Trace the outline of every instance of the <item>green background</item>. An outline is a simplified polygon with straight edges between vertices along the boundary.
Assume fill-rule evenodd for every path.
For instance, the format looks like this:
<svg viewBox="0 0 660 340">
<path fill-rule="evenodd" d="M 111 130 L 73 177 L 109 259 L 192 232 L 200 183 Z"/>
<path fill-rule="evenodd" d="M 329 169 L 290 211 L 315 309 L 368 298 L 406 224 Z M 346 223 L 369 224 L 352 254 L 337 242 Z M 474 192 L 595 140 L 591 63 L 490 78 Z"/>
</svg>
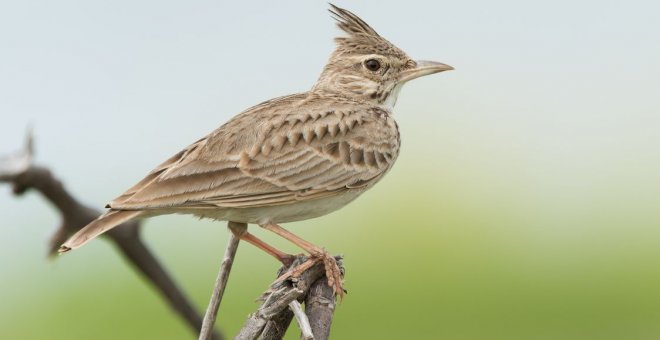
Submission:
<svg viewBox="0 0 660 340">
<path fill-rule="evenodd" d="M 331 334 L 337 339 L 660 339 L 660 85 L 660 28 L 657 2 L 581 2 L 467 1 L 458 3 L 381 1 L 344 4 L 414 57 L 447 62 L 457 70 L 414 81 L 402 91 L 395 111 L 404 144 L 397 164 L 381 183 L 345 209 L 319 219 L 285 225 L 292 231 L 330 251 L 345 254 L 347 296 L 337 309 Z M 51 167 L 77 197 L 98 209 L 166 158 L 247 107 L 265 99 L 311 87 L 332 48 L 331 38 L 337 34 L 322 2 L 142 2 L 24 1 L 0 4 L 0 36 L 3 40 L 0 67 L 0 155 L 19 148 L 27 124 L 35 126 L 37 162 Z M 128 267 L 108 242 L 101 240 L 49 262 L 45 256 L 47 238 L 59 222 L 57 213 L 33 192 L 16 200 L 5 185 L 0 191 L 0 339 L 196 339 L 147 284 Z M 205 308 L 227 239 L 225 222 L 200 221 L 186 216 L 163 216 L 146 221 L 144 238 L 201 311 Z M 241 244 L 217 324 L 230 336 L 236 333 L 273 277 L 279 264 L 249 245 Z M 289 252 L 299 250 L 253 225 L 251 231 Z M 293 325 L 287 339 L 297 339 L 298 331 Z"/>
</svg>

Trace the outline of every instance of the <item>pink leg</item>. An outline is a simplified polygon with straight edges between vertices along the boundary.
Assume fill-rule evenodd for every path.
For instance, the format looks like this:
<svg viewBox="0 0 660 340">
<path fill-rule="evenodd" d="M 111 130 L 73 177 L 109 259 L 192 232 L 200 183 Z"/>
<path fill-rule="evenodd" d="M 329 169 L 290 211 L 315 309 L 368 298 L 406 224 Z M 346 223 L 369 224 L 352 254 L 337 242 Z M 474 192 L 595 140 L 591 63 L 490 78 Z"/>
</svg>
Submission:
<svg viewBox="0 0 660 340">
<path fill-rule="evenodd" d="M 233 223 L 229 223 L 229 227 L 232 232 L 233 233 L 242 240 L 247 242 L 261 249 L 267 253 L 275 258 L 286 266 L 290 266 L 294 259 L 294 256 L 286 253 L 268 244 L 254 235 L 248 232 L 245 224 L 240 224 L 231 222 Z"/>
<path fill-rule="evenodd" d="M 343 297 L 344 293 L 342 282 L 342 274 L 336 262 L 335 258 L 330 255 L 323 249 L 301 238 L 278 225 L 273 223 L 269 224 L 260 225 L 260 226 L 284 238 L 310 253 L 311 257 L 308 261 L 293 269 L 286 277 L 299 275 L 301 272 L 310 267 L 316 262 L 323 261 L 325 268 L 329 286 L 333 288 L 333 291 L 341 297 Z"/>
</svg>

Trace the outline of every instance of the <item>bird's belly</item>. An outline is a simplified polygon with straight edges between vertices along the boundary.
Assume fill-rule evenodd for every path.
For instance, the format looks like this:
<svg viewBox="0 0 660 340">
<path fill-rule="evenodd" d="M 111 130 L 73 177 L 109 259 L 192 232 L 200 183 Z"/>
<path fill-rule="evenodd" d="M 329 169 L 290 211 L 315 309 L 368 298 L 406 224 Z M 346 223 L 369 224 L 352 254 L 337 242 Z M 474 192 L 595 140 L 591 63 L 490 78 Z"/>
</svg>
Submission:
<svg viewBox="0 0 660 340">
<path fill-rule="evenodd" d="M 364 190 L 352 190 L 341 194 L 329 197 L 302 201 L 290 204 L 259 207 L 237 208 L 197 209 L 193 211 L 186 211 L 183 213 L 190 213 L 203 218 L 209 218 L 217 220 L 240 222 L 255 224 L 278 223 L 285 223 L 310 219 L 322 216 L 338 210 L 352 201 L 361 194 Z"/>
</svg>

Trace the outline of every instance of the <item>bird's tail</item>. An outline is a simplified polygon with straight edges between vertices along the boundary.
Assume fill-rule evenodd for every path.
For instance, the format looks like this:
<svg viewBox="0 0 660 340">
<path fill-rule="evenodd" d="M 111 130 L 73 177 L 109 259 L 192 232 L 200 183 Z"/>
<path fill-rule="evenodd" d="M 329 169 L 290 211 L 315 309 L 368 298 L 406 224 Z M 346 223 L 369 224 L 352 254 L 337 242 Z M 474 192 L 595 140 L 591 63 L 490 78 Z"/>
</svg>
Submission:
<svg viewBox="0 0 660 340">
<path fill-rule="evenodd" d="M 77 232 L 59 247 L 58 253 L 63 253 L 80 247 L 101 234 L 131 219 L 138 217 L 143 212 L 139 211 L 110 210 L 93 221 Z"/>
</svg>

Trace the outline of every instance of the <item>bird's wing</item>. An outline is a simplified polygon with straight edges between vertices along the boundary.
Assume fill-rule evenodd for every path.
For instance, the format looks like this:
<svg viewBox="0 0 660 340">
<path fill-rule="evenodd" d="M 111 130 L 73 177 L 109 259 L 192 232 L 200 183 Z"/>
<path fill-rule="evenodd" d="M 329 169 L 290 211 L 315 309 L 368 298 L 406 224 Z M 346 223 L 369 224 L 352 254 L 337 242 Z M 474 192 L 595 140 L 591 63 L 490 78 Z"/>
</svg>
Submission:
<svg viewBox="0 0 660 340">
<path fill-rule="evenodd" d="M 347 104 L 343 109 L 321 110 L 318 105 L 306 105 L 304 99 L 293 96 L 262 104 L 239 115 L 206 137 L 191 145 L 162 164 L 141 181 L 109 204 L 110 208 L 124 210 L 143 210 L 173 207 L 181 208 L 252 207 L 287 204 L 302 200 L 331 196 L 347 190 L 371 185 L 391 167 L 398 153 L 399 141 L 395 123 L 386 112 L 378 108 L 351 109 Z"/>
</svg>

